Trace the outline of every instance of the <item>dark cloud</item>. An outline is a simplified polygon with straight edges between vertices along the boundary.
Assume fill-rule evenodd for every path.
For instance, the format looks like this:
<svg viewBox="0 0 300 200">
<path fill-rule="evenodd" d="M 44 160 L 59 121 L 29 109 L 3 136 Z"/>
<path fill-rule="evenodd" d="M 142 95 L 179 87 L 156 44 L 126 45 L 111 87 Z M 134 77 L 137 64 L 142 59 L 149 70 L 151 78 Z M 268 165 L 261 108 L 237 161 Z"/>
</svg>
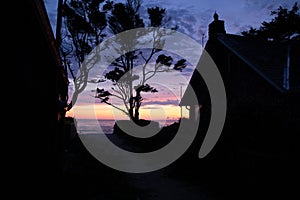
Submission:
<svg viewBox="0 0 300 200">
<path fill-rule="evenodd" d="M 174 100 L 166 99 L 168 100 L 158 101 L 160 100 L 155 101 L 151 101 L 143 102 L 144 107 L 146 105 L 178 105 L 179 103 L 179 101 L 178 100 Z"/>
</svg>

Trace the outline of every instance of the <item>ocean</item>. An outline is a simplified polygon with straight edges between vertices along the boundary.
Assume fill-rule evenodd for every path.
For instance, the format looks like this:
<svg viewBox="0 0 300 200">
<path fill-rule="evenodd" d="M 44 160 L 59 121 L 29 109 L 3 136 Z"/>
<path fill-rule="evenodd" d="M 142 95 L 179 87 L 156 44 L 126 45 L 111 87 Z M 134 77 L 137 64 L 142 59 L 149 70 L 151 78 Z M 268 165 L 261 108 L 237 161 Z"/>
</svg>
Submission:
<svg viewBox="0 0 300 200">
<path fill-rule="evenodd" d="M 77 132 L 80 134 L 102 134 L 100 133 L 108 134 L 112 134 L 113 132 L 113 127 L 115 123 L 115 120 L 103 120 L 97 119 L 99 120 L 83 119 L 74 119 L 76 120 L 76 124 Z M 177 120 L 159 120 L 156 122 L 158 122 L 161 128 L 165 126 L 167 126 L 173 124 L 173 123 L 179 121 Z"/>
</svg>

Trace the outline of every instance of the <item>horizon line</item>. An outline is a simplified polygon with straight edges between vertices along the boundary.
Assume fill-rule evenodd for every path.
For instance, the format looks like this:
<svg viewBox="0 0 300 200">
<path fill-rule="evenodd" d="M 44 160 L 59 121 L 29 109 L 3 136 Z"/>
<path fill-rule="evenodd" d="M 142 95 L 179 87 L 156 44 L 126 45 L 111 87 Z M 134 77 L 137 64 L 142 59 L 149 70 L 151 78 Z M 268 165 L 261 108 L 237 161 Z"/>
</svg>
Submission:
<svg viewBox="0 0 300 200">
<path fill-rule="evenodd" d="M 105 118 L 78 118 L 71 116 L 67 116 L 64 118 L 70 118 L 82 120 L 94 120 L 92 119 L 107 121 L 111 121 L 126 120 L 130 120 L 128 119 L 121 119 Z M 180 118 L 175 118 L 177 119 L 152 119 L 154 120 L 148 119 L 139 119 L 142 120 L 157 121 L 173 121 L 180 120 Z"/>
</svg>

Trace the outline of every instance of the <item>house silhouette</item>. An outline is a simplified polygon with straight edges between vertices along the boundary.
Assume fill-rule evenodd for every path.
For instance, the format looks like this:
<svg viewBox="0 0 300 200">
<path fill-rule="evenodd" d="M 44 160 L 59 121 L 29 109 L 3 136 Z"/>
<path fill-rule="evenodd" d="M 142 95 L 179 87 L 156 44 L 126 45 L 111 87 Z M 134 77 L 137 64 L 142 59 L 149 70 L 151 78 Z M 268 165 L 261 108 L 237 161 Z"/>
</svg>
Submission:
<svg viewBox="0 0 300 200">
<path fill-rule="evenodd" d="M 299 43 L 278 43 L 226 33 L 223 20 L 219 20 L 218 14 L 214 12 L 214 21 L 209 24 L 209 39 L 205 46 L 204 50 L 197 67 L 200 69 L 202 65 L 207 64 L 208 57 L 212 59 L 219 71 L 223 80 L 226 92 L 227 100 L 227 122 L 237 120 L 236 126 L 247 127 L 247 131 L 251 127 L 255 129 L 271 130 L 278 130 L 279 127 L 286 129 L 286 126 L 296 128 L 299 121 L 299 110 L 300 76 L 300 47 Z M 211 104 L 209 91 L 199 71 L 201 70 L 195 70 L 191 77 L 189 85 L 186 90 L 180 103 L 180 106 L 189 106 L 190 118 L 192 120 L 201 116 L 201 119 L 206 120 L 210 117 L 210 109 Z M 193 102 L 189 96 L 190 90 L 194 90 L 198 98 L 198 102 Z"/>
<path fill-rule="evenodd" d="M 23 179 L 22 188 L 28 187 L 35 188 L 42 193 L 52 195 L 57 195 L 62 166 L 63 134 L 63 127 L 60 121 L 63 113 L 62 106 L 67 100 L 68 96 L 68 80 L 66 72 L 62 66 L 59 53 L 45 6 L 43 0 L 24 0 L 9 6 L 10 12 L 8 17 L 13 28 L 14 37 L 10 40 L 13 51 L 9 54 L 14 56 L 10 63 L 13 67 L 13 74 L 21 74 L 21 78 L 20 86 L 23 93 L 16 98 L 18 102 L 12 105 L 18 109 L 13 113 L 18 113 L 17 117 L 12 119 L 18 123 L 11 129 L 18 130 L 13 136 L 22 143 L 20 153 L 23 162 L 19 166 L 18 171 L 23 175 L 19 179 Z M 53 181 L 55 183 L 51 186 L 45 185 Z M 34 198 L 35 194 L 30 193 L 30 198 Z M 15 144 L 13 148 L 18 147 Z M 20 161 L 18 156 L 18 163 Z"/>
<path fill-rule="evenodd" d="M 257 194 L 257 189 L 269 194 L 266 185 L 279 189 L 283 184 L 277 182 L 289 182 L 288 176 L 293 176 L 296 170 L 294 166 L 297 146 L 299 140 L 300 124 L 300 44 L 295 42 L 281 43 L 226 33 L 224 21 L 219 19 L 218 13 L 214 13 L 213 20 L 209 25 L 209 37 L 196 69 L 192 75 L 188 86 L 179 105 L 189 109 L 189 120 L 193 121 L 200 118 L 198 136 L 198 142 L 203 142 L 211 117 L 211 102 L 209 90 L 200 72 L 201 67 L 208 64 L 208 60 L 212 59 L 219 71 L 224 83 L 227 101 L 227 112 L 224 127 L 220 137 L 215 146 L 206 158 L 207 169 L 217 173 L 218 182 L 224 178 L 224 185 L 229 178 L 254 188 L 244 191 L 248 192 L 252 190 L 253 194 Z M 191 91 L 195 92 L 198 102 L 196 102 L 190 98 Z M 281 192 L 286 190 L 280 188 Z"/>
</svg>

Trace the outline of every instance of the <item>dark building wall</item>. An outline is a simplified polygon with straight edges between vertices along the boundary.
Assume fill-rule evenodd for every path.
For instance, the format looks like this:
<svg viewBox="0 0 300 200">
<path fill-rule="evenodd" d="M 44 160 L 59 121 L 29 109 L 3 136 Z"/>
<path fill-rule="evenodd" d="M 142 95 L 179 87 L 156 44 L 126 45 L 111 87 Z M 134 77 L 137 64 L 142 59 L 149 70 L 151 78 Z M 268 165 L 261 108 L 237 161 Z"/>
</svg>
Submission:
<svg viewBox="0 0 300 200">
<path fill-rule="evenodd" d="M 57 78 L 58 64 L 56 59 L 54 56 L 52 46 L 43 26 L 39 15 L 34 7 L 35 5 L 33 2 L 25 1 L 22 21 L 26 24 L 26 29 L 20 29 L 20 35 L 23 36 L 17 39 L 19 46 L 22 50 L 17 54 L 21 56 L 21 59 L 17 59 L 18 64 L 24 71 L 24 86 L 26 98 L 25 100 L 28 112 L 32 121 L 29 125 L 33 124 L 37 127 L 41 128 L 36 138 L 40 142 L 50 149 L 53 151 L 57 146 L 53 143 L 56 143 L 57 131 Z M 31 129 L 30 131 L 35 129 Z"/>
<path fill-rule="evenodd" d="M 57 104 L 58 100 L 57 95 L 57 77 L 63 75 L 59 73 L 60 68 L 55 52 L 54 41 L 50 38 L 47 32 L 48 20 L 39 16 L 45 11 L 43 5 L 37 1 L 26 0 L 18 2 L 19 6 L 14 8 L 12 14 L 16 15 L 12 23 L 16 29 L 15 32 L 18 36 L 13 38 L 14 43 L 11 54 L 15 57 L 10 60 L 16 74 L 22 73 L 20 87 L 23 95 L 19 95 L 17 107 L 21 125 L 20 130 L 15 138 L 22 141 L 22 148 L 20 152 L 25 161 L 18 165 L 22 176 L 26 176 L 25 180 L 33 184 L 26 183 L 36 189 L 50 196 L 56 194 L 59 183 L 61 155 L 61 135 L 57 118 Z M 37 5 L 43 6 L 38 9 Z M 15 91 L 17 95 L 20 91 Z M 36 194 L 31 194 L 32 198 Z"/>
<path fill-rule="evenodd" d="M 289 95 L 278 90 L 238 57 L 219 42 L 215 41 L 208 44 L 208 50 L 216 63 L 224 81 L 227 98 L 227 116 L 220 140 L 214 151 L 221 156 L 233 156 L 235 152 L 239 152 L 247 151 L 253 153 L 253 148 L 262 155 L 272 152 L 277 152 L 276 157 L 280 154 L 287 154 L 289 145 L 291 144 L 291 137 L 295 138 L 290 130 L 290 121 L 291 117 L 292 105 L 297 106 L 291 102 L 295 101 L 295 97 L 289 98 Z"/>
<path fill-rule="evenodd" d="M 278 90 L 226 47 L 214 37 L 211 37 L 206 45 L 206 49 L 217 65 L 224 81 L 228 103 L 228 108 L 227 115 L 224 127 L 220 137 L 217 143 L 210 153 L 203 159 L 206 167 L 207 165 L 207 172 L 211 174 L 210 178 L 216 180 L 224 185 L 228 185 L 228 180 L 236 184 L 233 188 L 238 189 L 246 198 L 256 193 L 260 195 L 248 199 L 263 198 L 261 194 L 267 194 L 266 198 L 280 194 L 285 197 L 293 192 L 294 187 L 290 180 L 298 170 L 296 167 L 296 159 L 299 148 L 299 136 L 300 114 L 299 110 L 300 104 L 299 92 L 283 92 Z M 294 68 L 292 77 L 297 69 Z M 297 63 L 295 59 L 291 62 Z"/>
<path fill-rule="evenodd" d="M 279 91 L 264 78 L 248 65 L 244 62 L 237 56 L 220 43 L 215 41 L 209 44 L 208 51 L 211 56 L 216 64 L 219 70 L 221 75 L 224 82 L 225 87 L 228 100 L 228 105 L 232 112 L 242 112 L 241 108 L 254 110 L 269 111 L 276 110 L 280 107 L 285 107 L 288 102 L 287 101 L 285 93 Z"/>
<path fill-rule="evenodd" d="M 299 65 L 300 57 L 300 42 L 297 43 L 292 45 L 290 45 L 290 81 L 290 85 L 291 89 L 295 89 L 300 90 L 300 63 Z"/>
</svg>

